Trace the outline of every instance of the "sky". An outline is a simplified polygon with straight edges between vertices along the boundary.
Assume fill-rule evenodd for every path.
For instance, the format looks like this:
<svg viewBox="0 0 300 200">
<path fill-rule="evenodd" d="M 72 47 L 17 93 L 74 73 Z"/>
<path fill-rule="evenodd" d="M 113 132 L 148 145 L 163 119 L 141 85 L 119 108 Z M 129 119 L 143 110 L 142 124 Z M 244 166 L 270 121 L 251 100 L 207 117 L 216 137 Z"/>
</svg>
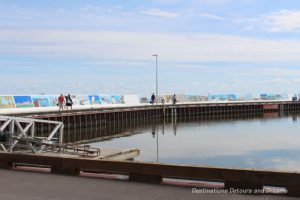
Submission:
<svg viewBox="0 0 300 200">
<path fill-rule="evenodd" d="M 191 0 L 187 1 L 173 0 L 85 0 L 0 0 L 0 77 L 1 81 L 0 94 L 48 94 L 67 93 L 120 94 L 149 94 L 155 91 L 155 58 L 152 54 L 158 54 L 158 69 L 159 93 L 197 94 L 228 93 L 244 94 L 253 93 L 300 93 L 300 0 Z"/>
</svg>

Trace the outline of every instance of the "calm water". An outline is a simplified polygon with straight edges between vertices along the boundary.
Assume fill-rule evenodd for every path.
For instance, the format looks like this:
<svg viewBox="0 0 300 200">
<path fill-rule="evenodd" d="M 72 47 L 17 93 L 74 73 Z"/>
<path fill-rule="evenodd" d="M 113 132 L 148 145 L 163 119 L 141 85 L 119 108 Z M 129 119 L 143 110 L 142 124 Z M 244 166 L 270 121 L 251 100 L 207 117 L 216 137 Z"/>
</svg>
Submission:
<svg viewBox="0 0 300 200">
<path fill-rule="evenodd" d="M 293 116 L 269 117 L 256 117 L 241 119 L 220 119 L 216 120 L 210 119 L 196 119 L 190 120 L 174 119 L 153 121 L 148 124 L 126 127 L 119 132 L 127 134 L 124 136 L 120 136 L 100 141 L 92 142 L 91 145 L 95 147 L 130 148 L 140 148 L 141 154 L 136 160 L 155 162 L 166 163 L 201 165 L 241 168 L 250 168 L 269 169 L 298 171 L 300 167 L 300 115 L 291 115 Z"/>
</svg>

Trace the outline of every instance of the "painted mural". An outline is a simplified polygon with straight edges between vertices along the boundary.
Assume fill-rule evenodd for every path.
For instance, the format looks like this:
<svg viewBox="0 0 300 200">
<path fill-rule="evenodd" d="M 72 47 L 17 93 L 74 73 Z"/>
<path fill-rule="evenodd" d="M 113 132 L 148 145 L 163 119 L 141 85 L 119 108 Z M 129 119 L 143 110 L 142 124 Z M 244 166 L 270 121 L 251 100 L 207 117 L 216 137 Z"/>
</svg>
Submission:
<svg viewBox="0 0 300 200">
<path fill-rule="evenodd" d="M 300 94 L 286 94 L 288 93 L 278 94 L 262 93 L 260 94 L 248 94 L 244 95 L 228 94 L 221 94 L 199 95 L 190 94 L 188 95 L 180 94 L 176 94 L 177 102 L 194 102 L 221 101 L 249 101 L 272 100 L 292 100 L 292 97 L 299 97 L 300 99 Z M 151 95 L 147 96 L 127 95 L 71 95 L 72 100 L 74 105 L 80 106 L 85 105 L 104 105 L 117 104 L 136 105 L 140 103 L 143 104 L 149 104 L 150 102 Z M 18 96 L 0 95 L 0 109 L 5 108 L 20 108 L 43 107 L 54 107 L 58 106 L 58 99 L 59 95 L 47 95 Z M 168 104 L 173 102 L 172 101 L 173 94 L 165 94 L 157 97 L 158 102 L 162 102 L 162 98 L 164 102 Z"/>
<path fill-rule="evenodd" d="M 99 98 L 100 96 L 100 100 L 101 104 L 112 104 L 112 101 L 111 96 L 107 95 L 100 95 Z"/>
<path fill-rule="evenodd" d="M 71 95 L 72 100 L 74 105 L 90 105 L 90 101 L 88 95 Z"/>
<path fill-rule="evenodd" d="M 49 101 L 48 96 L 31 96 L 32 102 L 35 108 L 36 107 L 49 107 L 50 105 Z"/>
<path fill-rule="evenodd" d="M 114 104 L 124 104 L 125 103 L 124 100 L 124 96 L 120 95 L 112 95 L 110 96 L 111 98 L 111 103 Z"/>
<path fill-rule="evenodd" d="M 99 95 L 88 95 L 88 98 L 91 105 L 94 105 L 101 104 L 100 98 Z"/>
<path fill-rule="evenodd" d="M 15 108 L 14 100 L 12 96 L 0 96 L 0 109 L 3 108 Z"/>
<path fill-rule="evenodd" d="M 188 95 L 186 96 L 187 102 L 197 102 L 208 101 L 208 96 L 204 96 L 194 95 Z"/>
<path fill-rule="evenodd" d="M 141 96 L 140 98 L 139 96 L 139 102 L 143 104 L 148 103 L 150 103 L 150 97 L 145 96 Z"/>
<path fill-rule="evenodd" d="M 182 94 L 176 94 L 177 103 L 178 102 L 187 102 L 187 100 L 186 95 Z"/>
<path fill-rule="evenodd" d="M 253 96 L 250 94 L 246 94 L 245 96 L 245 100 L 248 101 L 253 100 Z"/>
<path fill-rule="evenodd" d="M 30 96 L 14 96 L 14 101 L 17 108 L 28 108 L 33 107 L 33 105 L 32 100 Z"/>
<path fill-rule="evenodd" d="M 59 95 L 50 95 L 49 97 L 48 95 L 49 102 L 49 106 L 58 106 L 58 99 Z"/>
<path fill-rule="evenodd" d="M 165 103 L 171 103 L 172 101 L 172 99 L 173 95 L 164 95 L 163 98 L 165 101 Z"/>
<path fill-rule="evenodd" d="M 285 94 L 281 95 L 282 94 L 260 94 L 261 99 L 264 100 L 282 100 L 286 99 L 286 95 Z"/>
</svg>

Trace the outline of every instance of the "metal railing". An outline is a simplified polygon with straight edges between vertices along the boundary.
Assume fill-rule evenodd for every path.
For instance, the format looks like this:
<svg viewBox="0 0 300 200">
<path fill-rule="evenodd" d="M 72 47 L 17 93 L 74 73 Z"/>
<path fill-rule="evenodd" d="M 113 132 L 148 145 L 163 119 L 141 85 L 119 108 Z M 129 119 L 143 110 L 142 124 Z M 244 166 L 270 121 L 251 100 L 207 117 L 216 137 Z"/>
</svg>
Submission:
<svg viewBox="0 0 300 200">
<path fill-rule="evenodd" d="M 1 124 L 0 129 L 0 133 L 7 132 L 10 134 L 10 138 L 9 142 L 6 142 L 6 143 L 8 147 L 6 150 L 8 152 L 12 152 L 16 146 L 18 146 L 19 141 L 25 140 L 27 144 L 27 146 L 31 147 L 33 143 L 38 143 L 37 140 L 39 139 L 41 144 L 38 150 L 38 151 L 42 151 L 45 147 L 46 145 L 44 144 L 49 144 L 53 143 L 54 136 L 58 135 L 58 144 L 62 144 L 63 142 L 63 134 L 64 124 L 61 122 L 45 120 L 34 119 L 28 118 L 13 117 L 7 116 L 0 116 L 0 120 Z M 36 123 L 48 124 L 54 125 L 53 128 L 47 137 L 41 139 L 36 136 Z"/>
</svg>

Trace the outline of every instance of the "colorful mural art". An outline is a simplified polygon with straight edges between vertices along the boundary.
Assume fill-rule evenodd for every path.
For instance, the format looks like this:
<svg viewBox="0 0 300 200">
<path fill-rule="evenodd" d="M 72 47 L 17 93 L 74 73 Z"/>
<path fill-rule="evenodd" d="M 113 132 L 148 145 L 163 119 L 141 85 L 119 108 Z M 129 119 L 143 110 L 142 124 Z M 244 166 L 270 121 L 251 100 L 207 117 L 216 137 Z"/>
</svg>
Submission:
<svg viewBox="0 0 300 200">
<path fill-rule="evenodd" d="M 88 95 L 71 95 L 72 101 L 73 101 L 73 105 L 91 105 L 90 102 Z"/>
<path fill-rule="evenodd" d="M 176 94 L 176 98 L 178 103 L 182 102 L 183 103 L 191 102 L 192 103 L 203 102 L 226 101 L 258 101 L 265 100 L 269 101 L 276 100 L 283 100 L 287 101 L 295 99 L 300 99 L 300 94 L 289 94 L 285 93 L 281 94 L 276 94 L 262 93 L 260 94 L 248 94 L 244 95 L 228 94 L 217 94 L 201 95 L 191 94 L 187 95 L 181 94 Z M 80 95 L 74 94 L 70 96 L 72 97 L 73 105 L 79 106 L 88 105 L 101 105 L 122 104 L 131 105 L 146 104 L 150 103 L 150 95 L 141 96 L 135 95 Z M 20 108 L 43 107 L 54 107 L 58 106 L 58 99 L 59 95 L 52 94 L 54 95 L 44 95 L 18 96 L 0 95 L 0 109 L 5 108 Z M 174 94 L 164 94 L 157 97 L 158 102 L 162 102 L 163 98 L 166 104 L 172 103 L 172 98 Z"/>
<path fill-rule="evenodd" d="M 100 98 L 99 95 L 88 95 L 88 98 L 91 105 L 94 105 L 101 104 Z"/>
<path fill-rule="evenodd" d="M 15 106 L 13 96 L 0 96 L 0 109 L 3 108 L 15 108 Z"/>
<path fill-rule="evenodd" d="M 33 105 L 32 100 L 30 96 L 12 96 L 14 97 L 14 101 L 17 108 L 28 108 L 33 107 Z"/>
<path fill-rule="evenodd" d="M 253 100 L 253 96 L 250 94 L 246 94 L 245 96 L 245 100 L 248 101 Z"/>
<path fill-rule="evenodd" d="M 187 100 L 186 95 L 182 94 L 176 94 L 177 103 L 178 102 L 187 102 Z"/>
<path fill-rule="evenodd" d="M 101 104 L 112 104 L 112 101 L 111 96 L 107 95 L 100 95 L 99 98 L 100 96 L 100 100 Z"/>
<path fill-rule="evenodd" d="M 124 104 L 125 103 L 124 100 L 124 96 L 120 95 L 112 95 L 110 96 L 111 100 L 111 103 L 114 104 Z"/>
<path fill-rule="evenodd" d="M 206 96 L 191 95 L 187 95 L 186 98 L 187 96 L 187 102 L 197 102 L 208 101 L 208 97 Z"/>
<path fill-rule="evenodd" d="M 58 106 L 58 96 L 60 95 L 50 95 L 49 97 L 48 95 L 49 102 L 49 106 Z"/>
<path fill-rule="evenodd" d="M 31 96 L 32 102 L 35 108 L 36 107 L 48 107 L 50 106 L 48 96 Z"/>
<path fill-rule="evenodd" d="M 289 99 L 285 97 L 288 95 L 284 94 L 282 95 L 280 94 L 260 94 L 261 101 L 262 100 L 284 100 Z"/>
<path fill-rule="evenodd" d="M 164 95 L 163 98 L 166 104 L 167 103 L 171 103 L 172 101 L 172 99 L 173 95 Z"/>
</svg>

